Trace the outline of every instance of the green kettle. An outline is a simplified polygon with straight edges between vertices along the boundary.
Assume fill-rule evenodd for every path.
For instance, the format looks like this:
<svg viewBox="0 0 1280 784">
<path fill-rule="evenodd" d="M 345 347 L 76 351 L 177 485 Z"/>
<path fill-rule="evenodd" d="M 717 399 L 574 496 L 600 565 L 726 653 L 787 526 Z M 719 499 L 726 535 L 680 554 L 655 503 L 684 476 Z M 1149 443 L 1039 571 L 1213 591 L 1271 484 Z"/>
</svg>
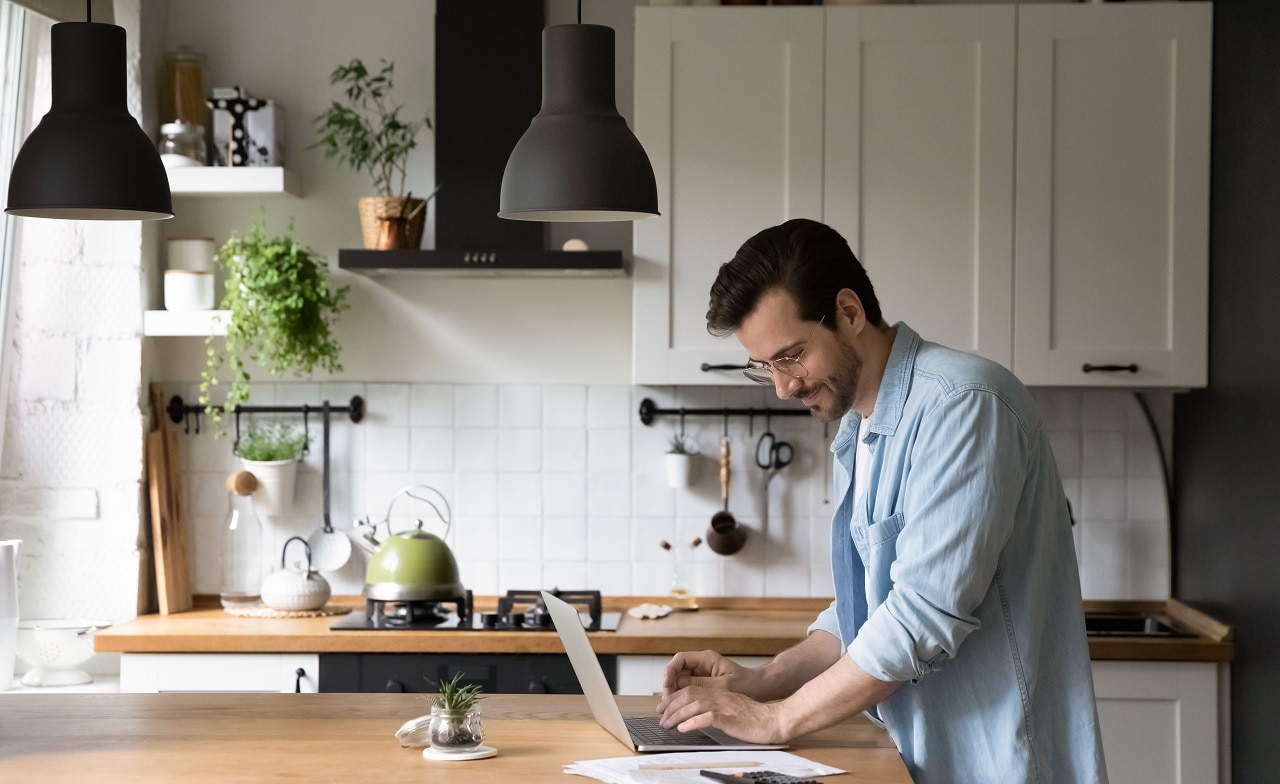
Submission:
<svg viewBox="0 0 1280 784">
<path fill-rule="evenodd" d="M 457 563 L 450 549 L 442 538 L 423 530 L 423 521 L 418 519 L 413 530 L 390 534 L 380 543 L 375 535 L 377 525 L 385 523 L 390 531 L 390 510 L 402 495 L 428 503 L 446 525 L 446 537 L 451 526 L 451 514 L 447 502 L 439 491 L 423 484 L 404 488 L 394 497 L 384 520 L 374 525 L 362 520 L 355 524 L 370 529 L 357 538 L 357 543 L 368 555 L 364 594 L 370 600 L 394 602 L 455 600 L 465 596 L 466 592 L 460 581 Z M 421 490 L 429 490 L 439 496 L 444 512 L 432 501 L 415 493 Z"/>
</svg>

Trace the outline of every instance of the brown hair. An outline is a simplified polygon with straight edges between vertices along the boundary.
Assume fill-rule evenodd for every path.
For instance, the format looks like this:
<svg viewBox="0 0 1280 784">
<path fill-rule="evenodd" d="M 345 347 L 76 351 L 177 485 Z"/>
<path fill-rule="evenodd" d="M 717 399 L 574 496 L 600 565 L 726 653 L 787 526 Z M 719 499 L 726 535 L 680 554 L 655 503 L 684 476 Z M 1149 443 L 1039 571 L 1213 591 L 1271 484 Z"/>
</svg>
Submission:
<svg viewBox="0 0 1280 784">
<path fill-rule="evenodd" d="M 764 294 L 774 289 L 781 289 L 793 296 L 802 319 L 815 322 L 832 314 L 837 292 L 846 288 L 855 292 L 861 300 L 869 324 L 880 325 L 883 316 L 869 277 L 843 237 L 829 226 L 809 219 L 792 219 L 780 225 L 765 229 L 746 241 L 729 262 L 722 264 L 711 288 L 706 328 L 712 334 L 722 338 L 736 332 Z"/>
</svg>

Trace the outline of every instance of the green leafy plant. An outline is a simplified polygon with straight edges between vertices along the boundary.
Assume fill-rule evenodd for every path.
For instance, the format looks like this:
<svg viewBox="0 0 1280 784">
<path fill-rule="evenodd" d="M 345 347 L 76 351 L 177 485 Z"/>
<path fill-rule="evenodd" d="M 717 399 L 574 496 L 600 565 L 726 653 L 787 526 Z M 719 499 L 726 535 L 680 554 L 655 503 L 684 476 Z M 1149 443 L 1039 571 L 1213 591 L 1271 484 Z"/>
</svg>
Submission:
<svg viewBox="0 0 1280 784">
<path fill-rule="evenodd" d="M 226 289 L 220 307 L 228 312 L 224 352 L 217 349 L 213 335 L 206 340 L 206 366 L 202 373 L 199 401 L 209 417 L 216 437 L 224 435 L 220 414 L 224 410 L 229 412 L 249 399 L 251 378 L 246 362 L 246 357 L 274 375 L 290 372 L 305 376 L 318 368 L 332 373 L 343 370 L 339 358 L 341 347 L 331 331 L 331 324 L 346 307 L 347 287 L 336 288 L 330 285 L 328 263 L 323 255 L 299 242 L 293 235 L 292 223 L 284 236 L 268 236 L 264 217 L 259 216 L 242 236 L 234 234 L 217 253 L 216 262 L 226 273 Z M 212 403 L 212 393 L 224 365 L 230 368 L 232 378 L 221 410 Z"/>
<path fill-rule="evenodd" d="M 320 147 L 327 159 L 334 159 L 357 172 L 366 172 L 371 178 L 378 194 L 388 197 L 405 196 L 406 163 L 410 152 L 416 148 L 418 135 L 423 127 L 434 130 L 429 115 L 421 120 L 404 120 L 399 116 L 403 107 L 392 100 L 394 63 L 381 59 L 382 67 L 376 72 L 370 71 L 360 59 L 352 59 L 348 64 L 337 66 L 329 76 L 330 86 L 342 85 L 346 103 L 335 100 L 313 120 L 321 138 L 309 148 Z"/>
<path fill-rule="evenodd" d="M 694 446 L 693 441 L 678 433 L 674 433 L 668 437 L 670 447 L 667 454 L 677 454 L 686 455 L 693 454 Z"/>
<path fill-rule="evenodd" d="M 472 683 L 464 685 L 460 683 L 464 673 L 458 672 L 452 679 L 439 682 L 439 694 L 435 697 L 433 702 L 434 706 L 442 710 L 464 712 L 471 709 L 480 697 L 481 685 Z"/>
<path fill-rule="evenodd" d="M 260 425 L 251 426 L 246 437 L 239 445 L 236 452 L 242 459 L 250 461 L 270 461 L 299 459 L 308 445 L 308 437 L 294 425 L 283 421 L 271 421 Z"/>
</svg>

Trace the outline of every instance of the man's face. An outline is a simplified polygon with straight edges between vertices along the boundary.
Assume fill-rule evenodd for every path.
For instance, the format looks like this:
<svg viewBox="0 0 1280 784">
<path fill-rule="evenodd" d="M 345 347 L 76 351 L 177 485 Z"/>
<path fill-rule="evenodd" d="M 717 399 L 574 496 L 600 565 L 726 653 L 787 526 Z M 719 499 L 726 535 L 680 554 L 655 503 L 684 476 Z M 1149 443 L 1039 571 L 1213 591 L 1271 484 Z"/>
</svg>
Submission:
<svg viewBox="0 0 1280 784">
<path fill-rule="evenodd" d="M 799 398 L 821 422 L 836 421 L 851 409 L 856 398 L 863 364 L 855 348 L 839 338 L 839 333 L 800 319 L 794 299 L 784 292 L 774 291 L 765 295 L 735 334 L 751 359 L 768 363 L 781 358 L 799 359 L 799 369 L 792 365 L 794 376 L 775 369 L 772 373 L 775 391 L 780 399 Z"/>
</svg>

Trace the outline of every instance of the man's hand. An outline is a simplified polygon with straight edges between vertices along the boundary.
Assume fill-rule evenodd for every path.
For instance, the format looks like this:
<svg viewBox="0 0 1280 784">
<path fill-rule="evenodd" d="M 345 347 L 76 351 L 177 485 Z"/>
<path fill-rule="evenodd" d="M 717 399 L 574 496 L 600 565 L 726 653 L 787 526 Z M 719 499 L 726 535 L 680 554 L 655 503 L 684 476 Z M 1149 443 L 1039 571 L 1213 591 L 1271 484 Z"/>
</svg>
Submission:
<svg viewBox="0 0 1280 784">
<path fill-rule="evenodd" d="M 678 690 L 691 686 L 720 689 L 754 696 L 759 687 L 757 671 L 740 665 L 711 650 L 676 653 L 665 668 L 662 687 L 664 699 L 657 710 L 662 711 L 667 700 Z"/>
<path fill-rule="evenodd" d="M 717 686 L 695 686 L 686 687 L 664 698 L 658 709 L 662 712 L 662 726 L 684 732 L 713 726 L 739 739 L 759 743 L 780 743 L 789 739 L 790 731 L 781 726 L 781 714 L 776 703 L 762 703 Z"/>
</svg>

